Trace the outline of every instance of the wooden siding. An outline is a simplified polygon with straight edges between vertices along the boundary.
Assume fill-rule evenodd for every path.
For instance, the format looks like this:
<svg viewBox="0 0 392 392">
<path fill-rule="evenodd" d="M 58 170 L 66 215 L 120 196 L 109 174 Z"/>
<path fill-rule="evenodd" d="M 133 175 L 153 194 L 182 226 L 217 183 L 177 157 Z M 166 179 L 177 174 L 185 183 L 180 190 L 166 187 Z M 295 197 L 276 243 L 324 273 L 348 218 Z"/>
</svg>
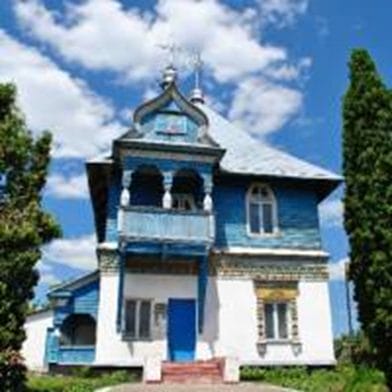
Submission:
<svg viewBox="0 0 392 392">
<path fill-rule="evenodd" d="M 45 362 L 48 364 L 89 364 L 95 361 L 95 346 L 59 346 L 59 337 L 54 334 L 54 328 L 48 328 L 47 335 L 45 354 Z"/>
<path fill-rule="evenodd" d="M 99 286 L 99 282 L 100 281 L 96 280 L 74 290 L 67 303 L 65 306 L 61 306 L 56 308 L 54 312 L 54 325 L 61 325 L 65 318 L 71 314 L 89 314 L 96 319 L 98 310 Z"/>
<path fill-rule="evenodd" d="M 156 241 L 209 243 L 213 241 L 214 237 L 214 233 L 212 221 L 212 215 L 204 211 L 184 212 L 173 210 L 167 210 L 159 208 L 142 208 L 130 207 L 124 210 L 124 223 L 121 234 L 126 238 L 130 239 L 149 240 Z"/>
<path fill-rule="evenodd" d="M 239 246 L 248 247 L 283 248 L 312 249 L 321 249 L 321 243 L 318 217 L 317 198 L 316 192 L 309 189 L 299 188 L 281 183 L 270 184 L 277 201 L 278 223 L 278 231 L 276 235 L 253 236 L 248 233 L 246 206 L 246 193 L 252 181 L 243 181 L 223 182 L 215 185 L 213 195 L 215 209 L 216 231 L 216 246 L 221 247 Z"/>
</svg>

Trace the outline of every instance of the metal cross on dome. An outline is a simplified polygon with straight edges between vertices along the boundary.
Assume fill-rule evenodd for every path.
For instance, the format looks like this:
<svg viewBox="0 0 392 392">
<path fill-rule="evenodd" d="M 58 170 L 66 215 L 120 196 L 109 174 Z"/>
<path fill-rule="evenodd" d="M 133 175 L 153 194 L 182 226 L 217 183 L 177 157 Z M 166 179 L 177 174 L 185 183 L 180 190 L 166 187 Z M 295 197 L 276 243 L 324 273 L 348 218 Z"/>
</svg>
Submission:
<svg viewBox="0 0 392 392">
<path fill-rule="evenodd" d="M 169 57 L 168 66 L 174 68 L 175 68 L 175 61 L 176 63 L 178 53 L 182 51 L 182 47 L 173 42 L 171 43 L 163 44 L 159 44 L 158 47 L 165 51 L 167 51 Z"/>
<path fill-rule="evenodd" d="M 193 54 L 193 57 L 192 62 L 195 78 L 195 87 L 196 89 L 200 89 L 200 85 L 202 73 L 203 63 L 201 55 L 202 54 L 198 51 Z"/>
</svg>

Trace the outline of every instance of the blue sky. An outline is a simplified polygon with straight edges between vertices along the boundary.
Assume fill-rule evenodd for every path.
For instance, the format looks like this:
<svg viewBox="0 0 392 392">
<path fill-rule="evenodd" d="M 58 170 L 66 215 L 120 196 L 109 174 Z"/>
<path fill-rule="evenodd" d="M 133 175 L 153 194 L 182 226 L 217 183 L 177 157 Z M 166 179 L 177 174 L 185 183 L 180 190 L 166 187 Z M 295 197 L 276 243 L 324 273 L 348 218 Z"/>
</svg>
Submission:
<svg viewBox="0 0 392 392">
<path fill-rule="evenodd" d="M 52 130 L 55 141 L 51 171 L 44 197 L 44 206 L 57 217 L 63 227 L 64 237 L 46 247 L 40 264 L 41 280 L 36 296 L 41 302 L 49 285 L 84 273 L 95 266 L 93 221 L 84 168 L 84 160 L 106 152 L 112 139 L 126 130 L 130 123 L 132 108 L 157 91 L 157 80 L 166 60 L 158 45 L 174 41 L 185 49 L 178 59 L 183 89 L 187 91 L 192 83 L 188 52 L 199 50 L 204 60 L 203 86 L 210 104 L 255 136 L 307 160 L 336 172 L 341 173 L 341 98 L 347 85 L 347 62 L 352 48 L 364 47 L 369 50 L 386 82 L 392 84 L 392 55 L 388 40 L 391 35 L 392 3 L 384 0 L 246 0 L 206 1 L 182 0 L 137 1 L 103 0 L 72 1 L 46 0 L 20 1 L 2 0 L 0 6 L 0 81 L 14 81 L 19 87 L 19 103 L 33 132 L 37 134 L 44 129 Z M 335 335 L 347 331 L 342 266 L 349 250 L 342 226 L 341 188 L 328 198 L 320 207 L 323 243 L 331 255 L 331 297 Z"/>
</svg>

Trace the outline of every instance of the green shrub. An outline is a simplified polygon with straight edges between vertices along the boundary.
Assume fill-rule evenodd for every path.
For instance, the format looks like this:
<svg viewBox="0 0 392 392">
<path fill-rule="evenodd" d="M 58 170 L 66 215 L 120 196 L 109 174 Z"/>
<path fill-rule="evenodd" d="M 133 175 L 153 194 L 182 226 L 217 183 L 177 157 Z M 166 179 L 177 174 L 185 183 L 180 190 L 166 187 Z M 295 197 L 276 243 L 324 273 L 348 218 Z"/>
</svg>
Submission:
<svg viewBox="0 0 392 392">
<path fill-rule="evenodd" d="M 347 365 L 340 365 L 335 369 L 319 369 L 310 370 L 303 367 L 281 368 L 263 368 L 245 367 L 241 369 L 241 379 L 245 381 L 257 381 L 274 384 L 307 392 L 388 392 L 385 384 L 385 380 L 382 373 L 370 367 L 358 367 Z"/>
<path fill-rule="evenodd" d="M 369 341 L 361 330 L 351 337 L 344 335 L 334 340 L 335 355 L 339 363 L 352 363 L 356 365 L 361 365 L 374 367 L 376 363 L 375 359 L 376 357 L 375 350 L 371 348 Z"/>
<path fill-rule="evenodd" d="M 93 376 L 93 371 L 91 367 L 89 366 L 81 366 L 74 368 L 72 371 L 72 375 L 79 378 L 89 378 Z"/>
<path fill-rule="evenodd" d="M 75 371 L 80 376 L 62 376 L 58 375 L 35 376 L 31 375 L 28 380 L 28 387 L 30 392 L 92 392 L 97 388 L 109 386 L 123 383 L 136 381 L 136 376 L 124 370 L 107 373 L 100 376 L 93 376 L 92 368 L 85 369 L 87 368 L 79 368 L 84 370 Z M 80 377 L 81 374 L 84 377 Z"/>
</svg>

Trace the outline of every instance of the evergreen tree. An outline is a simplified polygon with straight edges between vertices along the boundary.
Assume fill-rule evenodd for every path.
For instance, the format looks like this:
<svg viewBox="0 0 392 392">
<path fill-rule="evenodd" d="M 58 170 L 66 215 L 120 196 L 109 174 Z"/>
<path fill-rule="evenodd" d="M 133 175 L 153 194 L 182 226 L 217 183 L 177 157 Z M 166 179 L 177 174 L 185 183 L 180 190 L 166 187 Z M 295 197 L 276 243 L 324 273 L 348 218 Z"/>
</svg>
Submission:
<svg viewBox="0 0 392 392">
<path fill-rule="evenodd" d="M 345 228 L 348 234 L 351 251 L 350 277 L 354 283 L 354 295 L 358 305 L 359 320 L 371 344 L 375 348 L 377 365 L 386 375 L 389 388 L 392 390 L 392 94 L 383 83 L 369 54 L 364 50 L 354 50 L 350 62 L 350 85 L 344 97 L 343 112 L 343 129 L 344 171 L 346 186 L 344 201 L 345 209 Z"/>
<path fill-rule="evenodd" d="M 7 177 L 5 196 L 0 205 L 0 391 L 24 391 L 25 369 L 19 352 L 25 337 L 23 326 L 29 307 L 29 302 L 33 297 L 33 291 L 38 279 L 38 273 L 34 268 L 41 255 L 40 246 L 60 234 L 60 230 L 54 219 L 41 209 L 41 192 L 46 180 L 50 155 L 51 136 L 47 132 L 35 140 L 28 130 L 23 116 L 16 106 L 16 88 L 10 84 L 0 84 L 0 173 L 5 173 Z"/>
</svg>

